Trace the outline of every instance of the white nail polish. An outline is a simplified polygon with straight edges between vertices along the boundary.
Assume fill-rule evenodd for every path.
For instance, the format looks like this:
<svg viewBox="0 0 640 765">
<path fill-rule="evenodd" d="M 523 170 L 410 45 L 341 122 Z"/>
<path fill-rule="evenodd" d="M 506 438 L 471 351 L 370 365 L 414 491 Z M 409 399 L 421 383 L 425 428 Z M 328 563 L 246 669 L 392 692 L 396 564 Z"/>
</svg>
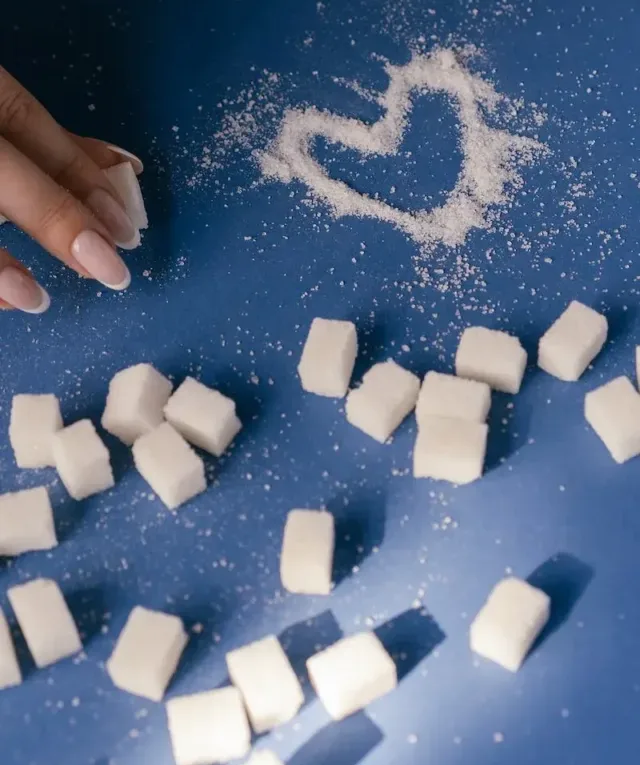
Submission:
<svg viewBox="0 0 640 765">
<path fill-rule="evenodd" d="M 51 300 L 49 295 L 39 284 L 38 286 L 41 293 L 42 299 L 40 304 L 36 308 L 32 309 L 21 309 L 23 312 L 36 315 L 46 312 L 50 308 Z"/>
<path fill-rule="evenodd" d="M 105 286 L 110 289 L 116 291 L 126 290 L 130 286 L 131 282 L 131 276 L 130 271 L 126 268 L 126 276 L 124 280 L 118 284 L 108 284 L 104 282 L 100 282 Z"/>
<path fill-rule="evenodd" d="M 141 238 L 140 233 L 141 232 L 137 231 L 135 236 L 131 240 L 124 242 L 116 241 L 116 246 L 124 250 L 132 250 L 137 248 L 141 243 Z"/>
<path fill-rule="evenodd" d="M 143 162 L 134 154 L 116 145 L 108 144 L 107 148 L 111 151 L 130 161 L 133 166 L 135 172 L 137 176 L 142 173 L 144 169 Z"/>
</svg>

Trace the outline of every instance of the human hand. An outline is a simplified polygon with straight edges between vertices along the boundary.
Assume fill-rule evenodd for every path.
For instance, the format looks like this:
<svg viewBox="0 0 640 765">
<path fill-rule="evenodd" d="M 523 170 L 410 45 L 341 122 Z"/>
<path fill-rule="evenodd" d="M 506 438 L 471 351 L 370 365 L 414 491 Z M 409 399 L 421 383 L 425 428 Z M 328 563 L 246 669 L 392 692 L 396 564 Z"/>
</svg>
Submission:
<svg viewBox="0 0 640 765">
<path fill-rule="evenodd" d="M 115 248 L 116 244 L 125 247 L 136 239 L 137 233 L 116 192 L 100 169 L 126 161 L 131 162 L 137 174 L 143 171 L 142 162 L 129 152 L 97 140 L 75 136 L 59 125 L 41 104 L 0 66 L 0 215 L 12 221 L 35 239 L 54 256 L 83 276 L 95 279 L 111 289 L 127 289 L 131 279 L 129 270 Z M 0 247 L 0 308 L 16 308 L 29 313 L 42 313 L 49 307 L 50 298 L 28 270 L 5 250 Z"/>
</svg>

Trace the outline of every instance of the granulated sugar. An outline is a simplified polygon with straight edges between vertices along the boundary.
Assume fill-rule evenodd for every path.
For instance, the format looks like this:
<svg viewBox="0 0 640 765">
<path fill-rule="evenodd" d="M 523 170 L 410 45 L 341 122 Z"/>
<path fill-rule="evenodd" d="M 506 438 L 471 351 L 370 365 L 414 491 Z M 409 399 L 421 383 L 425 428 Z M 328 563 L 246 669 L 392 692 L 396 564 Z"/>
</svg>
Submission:
<svg viewBox="0 0 640 765">
<path fill-rule="evenodd" d="M 471 229 L 489 227 L 491 207 L 509 202 L 512 192 L 523 184 L 517 167 L 532 162 L 545 148 L 540 142 L 488 125 L 483 113 L 494 111 L 503 100 L 491 84 L 465 67 L 463 58 L 470 52 L 439 48 L 427 55 L 415 54 L 406 66 L 385 65 L 390 84 L 380 100 L 385 113 L 381 119 L 371 124 L 311 108 L 286 110 L 277 136 L 265 151 L 255 153 L 263 176 L 287 183 L 297 179 L 305 184 L 314 199 L 325 203 L 336 217 L 353 216 L 374 218 L 394 225 L 414 239 L 424 255 L 441 243 L 449 248 L 463 245 Z M 413 93 L 420 95 L 429 92 L 443 93 L 451 98 L 460 122 L 460 144 L 463 157 L 461 170 L 456 184 L 443 205 L 430 210 L 406 211 L 357 191 L 343 181 L 330 177 L 325 168 L 312 156 L 313 142 L 318 137 L 357 151 L 366 156 L 390 156 L 398 153 L 410 117 Z"/>
</svg>

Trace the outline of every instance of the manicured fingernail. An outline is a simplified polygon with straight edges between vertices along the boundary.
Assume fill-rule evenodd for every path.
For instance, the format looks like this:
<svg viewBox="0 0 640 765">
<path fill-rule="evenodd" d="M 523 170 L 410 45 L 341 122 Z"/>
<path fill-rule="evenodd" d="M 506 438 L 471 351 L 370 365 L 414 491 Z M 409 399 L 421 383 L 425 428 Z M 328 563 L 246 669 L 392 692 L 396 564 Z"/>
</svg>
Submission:
<svg viewBox="0 0 640 765">
<path fill-rule="evenodd" d="M 48 294 L 30 275 L 19 269 L 12 266 L 7 266 L 0 273 L 0 298 L 15 308 L 27 313 L 38 314 L 45 312 L 50 307 L 50 298 Z"/>
<path fill-rule="evenodd" d="M 97 280 L 109 288 L 116 290 L 125 290 L 131 282 L 130 272 L 124 262 L 116 252 L 114 248 L 109 244 L 95 231 L 87 230 L 78 234 L 71 247 L 71 252 L 78 263 Z"/>
<path fill-rule="evenodd" d="M 132 222 L 122 206 L 104 189 L 96 188 L 87 197 L 87 205 L 104 225 L 117 243 L 125 243 L 133 241 L 137 232 Z"/>
<path fill-rule="evenodd" d="M 127 160 L 130 161 L 136 174 L 139 175 L 143 172 L 144 168 L 143 162 L 137 156 L 122 148 L 114 145 L 108 145 L 107 148 Z"/>
</svg>

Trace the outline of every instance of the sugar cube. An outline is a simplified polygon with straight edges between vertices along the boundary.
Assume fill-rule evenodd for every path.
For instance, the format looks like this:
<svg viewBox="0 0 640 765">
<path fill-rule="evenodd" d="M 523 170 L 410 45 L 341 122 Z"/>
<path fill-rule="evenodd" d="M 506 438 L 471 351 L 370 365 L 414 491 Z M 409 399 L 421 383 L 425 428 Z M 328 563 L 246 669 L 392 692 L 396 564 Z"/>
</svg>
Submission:
<svg viewBox="0 0 640 765">
<path fill-rule="evenodd" d="M 298 509 L 289 512 L 285 526 L 280 562 L 280 572 L 283 588 L 293 593 L 311 595 L 327 595 L 331 593 L 333 560 L 335 540 L 334 518 L 330 512 Z"/>
<path fill-rule="evenodd" d="M 299 681 L 278 639 L 274 635 L 268 637 L 227 653 L 226 660 L 230 679 L 234 686 L 241 692 L 251 725 L 258 735 L 293 719 L 304 702 L 304 695 Z"/>
<path fill-rule="evenodd" d="M 74 499 L 80 500 L 115 486 L 111 467 L 109 452 L 97 433 L 95 428 L 90 420 L 86 419 L 77 422 L 57 432 L 53 437 L 53 453 L 56 469 L 66 489 Z"/>
<path fill-rule="evenodd" d="M 476 326 L 465 329 L 461 337 L 455 360 L 456 373 L 459 377 L 471 379 L 486 383 L 496 390 L 514 394 L 519 391 L 527 362 L 526 352 L 517 338 L 502 331 L 488 329 L 484 327 Z"/>
<path fill-rule="evenodd" d="M 11 634 L 6 618 L 2 610 L 0 610 L 0 689 L 4 689 L 21 683 L 22 677 Z"/>
<path fill-rule="evenodd" d="M 102 418 L 102 425 L 105 430 L 118 438 L 127 445 L 132 445 L 136 439 L 154 429 L 164 421 L 163 409 L 171 394 L 173 384 L 149 363 L 142 363 L 120 370 L 111 380 L 105 408 Z"/>
<path fill-rule="evenodd" d="M 26 552 L 51 549 L 57 545 L 57 541 L 52 510 L 47 490 L 44 486 L 17 492 L 0 495 L 0 555 L 15 556 Z"/>
<path fill-rule="evenodd" d="M 256 750 L 246 762 L 245 765 L 283 765 L 283 764 L 276 754 L 268 750 Z"/>
<path fill-rule="evenodd" d="M 103 172 L 118 194 L 133 225 L 137 229 L 148 229 L 148 218 L 139 182 L 132 165 L 128 162 L 124 162 L 105 169 Z"/>
<path fill-rule="evenodd" d="M 564 312 L 551 326 L 539 341 L 538 364 L 544 371 L 564 381 L 577 381 L 591 362 L 601 350 L 607 338 L 608 326 L 606 317 L 577 301 L 572 301 Z"/>
<path fill-rule="evenodd" d="M 585 397 L 585 416 L 587 421 L 602 440 L 616 462 L 623 463 L 640 454 L 640 395 L 627 377 L 621 376 L 598 388 L 587 393 Z"/>
<path fill-rule="evenodd" d="M 457 484 L 467 484 L 481 477 L 485 458 L 488 427 L 485 423 L 474 422 L 467 420 L 429 416 L 422 419 L 415 445 L 413 459 L 413 470 L 415 478 L 430 478 L 447 481 Z"/>
<path fill-rule="evenodd" d="M 302 386 L 305 391 L 323 396 L 341 398 L 346 395 L 357 355 L 357 337 L 355 325 L 351 322 L 318 318 L 313 319 L 304 347 L 298 369 Z"/>
<path fill-rule="evenodd" d="M 9 437 L 17 465 L 21 468 L 37 468 L 54 466 L 54 462 L 52 450 L 52 435 L 62 428 L 63 424 L 58 399 L 52 394 L 39 395 L 19 394 L 13 397 L 9 429 Z"/>
<path fill-rule="evenodd" d="M 236 407 L 234 401 L 215 390 L 188 376 L 170 398 L 164 409 L 166 420 L 189 442 L 218 457 L 224 453 L 242 427 L 240 421 L 236 415 Z"/>
<path fill-rule="evenodd" d="M 363 377 L 361 386 L 351 391 L 347 396 L 345 408 L 347 421 L 379 442 L 384 443 L 413 409 L 415 407 L 420 387 L 420 381 L 417 376 L 390 360 L 373 366 Z"/>
<path fill-rule="evenodd" d="M 307 668 L 311 682 L 322 703 L 333 720 L 339 720 L 363 708 L 376 699 L 394 689 L 397 684 L 397 673 L 395 664 L 375 634 L 371 632 L 364 632 L 342 639 L 328 648 L 312 656 L 307 662 Z"/>
<path fill-rule="evenodd" d="M 157 702 L 161 701 L 171 678 L 174 674 L 180 658 L 188 639 L 181 618 L 137 605 L 131 612 L 106 665 L 107 672 L 115 686 L 132 694 L 144 697 Z"/>
<path fill-rule="evenodd" d="M 470 628 L 470 644 L 472 651 L 502 666 L 506 669 L 515 672 L 520 668 L 534 642 L 548 621 L 550 613 L 550 598 L 542 591 L 515 577 L 509 577 L 504 579 L 495 586 L 485 604 L 476 617 Z"/>
<path fill-rule="evenodd" d="M 416 406 L 416 417 L 419 428 L 423 418 L 433 416 L 457 418 L 481 423 L 485 422 L 491 405 L 491 390 L 488 384 L 446 374 L 431 371 L 426 374 L 421 387 Z"/>
<path fill-rule="evenodd" d="M 50 579 L 39 578 L 8 589 L 7 595 L 36 666 L 40 668 L 45 667 L 82 650 L 82 645 L 77 628 L 58 584 Z"/>
<path fill-rule="evenodd" d="M 175 429 L 168 423 L 163 423 L 155 429 L 139 438 L 133 445 L 133 455 L 135 464 L 138 471 L 169 509 L 174 509 L 206 489 L 206 484 L 204 464 L 202 460 Z"/>
<path fill-rule="evenodd" d="M 210 765 L 214 763 L 225 763 L 246 756 L 250 750 L 251 742 L 251 733 L 240 692 L 233 686 L 174 698 L 166 703 L 169 730 L 176 765 Z"/>
</svg>

